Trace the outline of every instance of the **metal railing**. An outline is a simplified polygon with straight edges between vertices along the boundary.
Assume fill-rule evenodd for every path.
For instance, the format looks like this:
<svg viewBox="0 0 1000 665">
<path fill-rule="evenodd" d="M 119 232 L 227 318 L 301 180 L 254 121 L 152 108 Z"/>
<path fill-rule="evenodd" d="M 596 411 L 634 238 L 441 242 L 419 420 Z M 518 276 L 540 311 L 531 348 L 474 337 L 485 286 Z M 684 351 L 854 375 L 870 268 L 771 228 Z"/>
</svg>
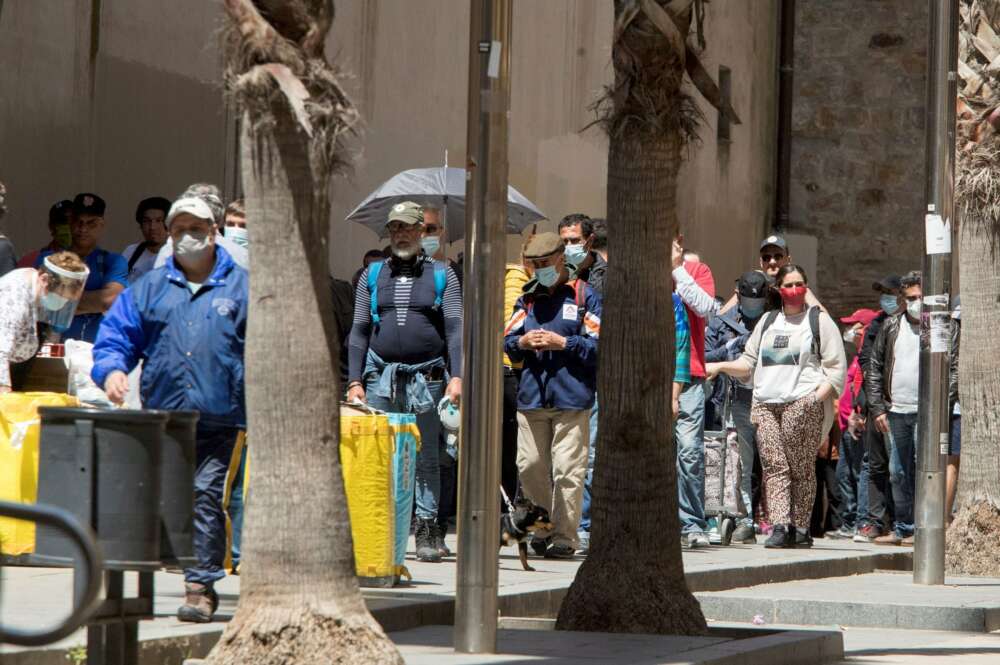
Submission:
<svg viewBox="0 0 1000 665">
<path fill-rule="evenodd" d="M 62 509 L 42 504 L 24 504 L 0 501 L 0 516 L 44 524 L 65 533 L 78 547 L 83 560 L 82 565 L 76 566 L 74 575 L 82 573 L 85 577 L 85 584 L 74 584 L 75 588 L 83 588 L 82 593 L 77 595 L 76 604 L 71 614 L 58 625 L 52 628 L 37 632 L 6 628 L 0 625 L 0 642 L 23 646 L 42 646 L 56 642 L 70 635 L 86 623 L 96 607 L 102 584 L 102 560 L 92 535 L 68 512 Z"/>
</svg>

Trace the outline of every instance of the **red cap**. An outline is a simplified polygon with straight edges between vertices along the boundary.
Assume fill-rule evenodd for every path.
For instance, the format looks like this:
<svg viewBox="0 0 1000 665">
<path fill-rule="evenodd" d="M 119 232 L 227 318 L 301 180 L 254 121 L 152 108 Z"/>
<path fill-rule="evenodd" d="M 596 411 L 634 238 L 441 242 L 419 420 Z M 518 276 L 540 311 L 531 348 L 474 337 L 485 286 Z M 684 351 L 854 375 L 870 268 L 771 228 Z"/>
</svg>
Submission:
<svg viewBox="0 0 1000 665">
<path fill-rule="evenodd" d="M 852 315 L 840 319 L 841 322 L 851 324 L 856 323 L 860 323 L 864 326 L 867 326 L 878 316 L 879 312 L 871 309 L 860 309 L 855 311 Z"/>
</svg>

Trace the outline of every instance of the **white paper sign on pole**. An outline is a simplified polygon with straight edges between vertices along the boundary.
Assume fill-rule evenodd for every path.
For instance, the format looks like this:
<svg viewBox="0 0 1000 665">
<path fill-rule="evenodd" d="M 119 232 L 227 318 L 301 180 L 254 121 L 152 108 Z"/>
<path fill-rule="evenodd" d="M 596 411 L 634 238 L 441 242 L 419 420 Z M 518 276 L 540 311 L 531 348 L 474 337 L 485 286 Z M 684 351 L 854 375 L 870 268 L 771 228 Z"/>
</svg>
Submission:
<svg viewBox="0 0 1000 665">
<path fill-rule="evenodd" d="M 951 253 L 951 232 L 950 221 L 943 219 L 939 214 L 926 214 L 925 219 L 926 251 L 927 255 L 936 254 L 946 254 Z"/>
</svg>

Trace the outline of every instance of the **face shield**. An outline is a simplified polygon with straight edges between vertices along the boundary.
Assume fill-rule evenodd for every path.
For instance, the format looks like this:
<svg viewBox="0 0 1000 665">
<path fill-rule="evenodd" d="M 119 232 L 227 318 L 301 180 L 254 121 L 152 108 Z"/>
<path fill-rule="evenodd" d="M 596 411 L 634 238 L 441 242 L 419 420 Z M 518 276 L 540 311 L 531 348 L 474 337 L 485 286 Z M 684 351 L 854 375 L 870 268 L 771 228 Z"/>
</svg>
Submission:
<svg viewBox="0 0 1000 665">
<path fill-rule="evenodd" d="M 37 318 L 39 322 L 46 323 L 55 331 L 61 333 L 66 331 L 70 327 L 76 308 L 81 297 L 89 274 L 89 269 L 85 268 L 83 272 L 73 272 L 59 267 L 52 263 L 49 257 L 45 257 L 42 266 L 43 274 L 49 275 L 49 283 L 47 291 L 40 299 L 37 310 Z"/>
</svg>

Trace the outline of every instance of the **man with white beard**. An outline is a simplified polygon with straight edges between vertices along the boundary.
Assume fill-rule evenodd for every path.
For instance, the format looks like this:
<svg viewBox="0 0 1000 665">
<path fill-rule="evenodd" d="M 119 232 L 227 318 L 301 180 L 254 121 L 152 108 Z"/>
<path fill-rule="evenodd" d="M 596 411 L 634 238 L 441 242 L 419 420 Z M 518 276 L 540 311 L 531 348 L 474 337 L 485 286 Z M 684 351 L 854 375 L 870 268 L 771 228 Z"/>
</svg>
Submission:
<svg viewBox="0 0 1000 665">
<path fill-rule="evenodd" d="M 366 402 L 373 407 L 387 412 L 416 414 L 422 445 L 417 457 L 416 474 L 416 529 L 417 558 L 422 561 L 438 562 L 449 553 L 437 520 L 440 497 L 440 456 L 446 454 L 440 435 L 441 425 L 437 409 L 443 395 L 457 405 L 461 394 L 462 346 L 462 297 L 460 284 L 454 269 L 422 252 L 421 240 L 425 230 L 422 208 L 415 203 L 406 202 L 394 205 L 386 219 L 392 256 L 368 266 L 358 280 L 355 299 L 355 313 L 349 340 L 349 379 L 347 389 L 348 400 Z"/>
</svg>

